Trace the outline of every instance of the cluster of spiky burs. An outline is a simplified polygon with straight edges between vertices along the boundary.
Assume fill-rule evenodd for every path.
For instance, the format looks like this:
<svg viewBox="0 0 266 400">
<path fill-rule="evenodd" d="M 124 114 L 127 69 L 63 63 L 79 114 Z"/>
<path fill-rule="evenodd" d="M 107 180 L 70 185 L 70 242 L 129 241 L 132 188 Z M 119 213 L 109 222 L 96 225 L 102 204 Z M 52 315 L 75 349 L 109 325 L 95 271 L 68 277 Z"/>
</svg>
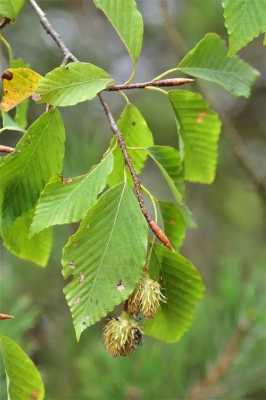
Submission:
<svg viewBox="0 0 266 400">
<path fill-rule="evenodd" d="M 119 318 L 111 318 L 104 328 L 104 341 L 106 349 L 113 357 L 126 356 L 135 350 L 142 341 L 143 332 L 134 318 L 138 318 L 140 315 L 145 319 L 149 319 L 154 317 L 158 310 L 161 302 L 165 302 L 166 300 L 161 291 L 160 283 L 150 278 L 146 271 L 132 294 L 131 294 L 126 303 L 125 310 Z"/>
</svg>

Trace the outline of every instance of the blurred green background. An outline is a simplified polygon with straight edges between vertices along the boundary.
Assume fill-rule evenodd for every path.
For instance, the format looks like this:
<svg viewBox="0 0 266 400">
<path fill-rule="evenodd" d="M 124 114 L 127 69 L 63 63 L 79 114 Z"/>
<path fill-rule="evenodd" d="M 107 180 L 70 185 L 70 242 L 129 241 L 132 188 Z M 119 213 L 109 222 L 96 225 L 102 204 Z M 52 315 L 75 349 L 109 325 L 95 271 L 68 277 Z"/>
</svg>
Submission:
<svg viewBox="0 0 266 400">
<path fill-rule="evenodd" d="M 199 308 L 191 329 L 179 343 L 168 345 L 146 338 L 143 346 L 134 354 L 126 359 L 112 359 L 103 348 L 100 324 L 86 332 L 78 345 L 75 339 L 71 318 L 62 293 L 64 283 L 61 274 L 60 257 L 61 249 L 74 227 L 55 228 L 55 243 L 49 266 L 44 270 L 12 257 L 0 244 L 0 311 L 16 315 L 15 320 L 1 324 L 0 333 L 9 335 L 18 341 L 31 356 L 41 371 L 45 382 L 48 400 L 151 400 L 211 400 L 266 399 L 266 258 L 265 237 L 266 196 L 264 189 L 254 184 L 254 180 L 238 156 L 240 146 L 246 162 L 261 183 L 266 179 L 266 118 L 265 114 L 266 94 L 266 55 L 260 39 L 241 52 L 241 56 L 258 69 L 261 75 L 249 100 L 235 99 L 214 85 L 202 85 L 201 89 L 214 108 L 223 115 L 225 122 L 219 150 L 219 162 L 216 182 L 210 186 L 189 185 L 187 191 L 188 202 L 199 227 L 188 232 L 183 251 L 202 272 L 207 288 L 207 295 Z M 136 80 L 147 80 L 176 65 L 186 50 L 192 47 L 206 32 L 214 31 L 226 38 L 221 0 L 137 0 L 144 17 L 145 31 L 143 54 L 138 66 Z M 130 73 L 130 63 L 126 53 L 106 19 L 94 8 L 91 0 L 44 0 L 39 2 L 62 35 L 68 45 L 79 58 L 101 66 L 109 71 L 118 82 L 125 80 Z M 64 175 L 73 176 L 87 171 L 91 165 L 97 162 L 108 145 L 111 135 L 97 100 L 62 110 L 68 135 Z M 61 55 L 48 36 L 44 33 L 30 7 L 26 6 L 17 23 L 6 28 L 5 33 L 14 49 L 16 57 L 23 57 L 37 71 L 44 73 L 61 63 Z M 157 144 L 178 145 L 174 117 L 164 96 L 151 90 L 128 93 L 131 100 L 140 108 L 152 130 Z M 148 164 L 143 177 L 146 185 L 163 198 L 169 198 L 169 193 L 155 170 Z M 106 94 L 116 117 L 122 111 L 123 102 L 118 94 Z M 9 133 L 1 136 L 2 144 L 14 144 L 19 135 Z M 29 116 L 30 122 L 40 113 L 41 107 L 31 106 Z M 3 373 L 0 372 L 0 399 L 5 400 Z M 0 56 L 1 71 L 6 67 L 6 55 L 3 47 Z M 236 130 L 242 142 L 233 144 Z"/>
</svg>

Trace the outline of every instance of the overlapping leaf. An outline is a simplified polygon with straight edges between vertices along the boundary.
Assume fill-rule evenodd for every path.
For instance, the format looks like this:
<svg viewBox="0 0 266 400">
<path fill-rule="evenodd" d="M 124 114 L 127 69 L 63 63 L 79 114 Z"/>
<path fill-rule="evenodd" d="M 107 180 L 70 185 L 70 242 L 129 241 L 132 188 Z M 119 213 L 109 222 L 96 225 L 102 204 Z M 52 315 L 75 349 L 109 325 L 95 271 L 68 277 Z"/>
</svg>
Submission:
<svg viewBox="0 0 266 400">
<path fill-rule="evenodd" d="M 7 131 L 11 131 L 24 132 L 24 129 L 14 120 L 13 119 L 8 113 L 2 112 L 2 128 L 0 128 L 0 134 Z"/>
<path fill-rule="evenodd" d="M 19 258 L 27 260 L 32 262 L 38 265 L 43 267 L 47 265 L 49 258 L 52 246 L 53 237 L 51 229 L 47 229 L 36 235 L 30 238 L 30 227 L 32 222 L 33 214 L 33 210 L 25 213 L 21 216 L 16 219 L 14 223 L 9 226 L 5 228 L 2 234 L 4 240 L 4 244 L 7 249 L 12 253 Z"/>
<path fill-rule="evenodd" d="M 117 32 L 125 46 L 132 60 L 133 64 L 135 64 L 140 55 L 141 50 L 142 46 L 143 34 L 143 22 L 142 17 L 137 8 L 135 0 L 93 0 L 96 7 L 100 9 L 106 16 L 114 28 Z"/>
<path fill-rule="evenodd" d="M 15 221 L 15 219 L 34 207 L 44 186 L 51 177 L 61 172 L 62 164 L 64 153 L 64 145 L 65 135 L 63 123 L 60 114 L 57 110 L 53 110 L 44 114 L 33 123 L 18 144 L 14 153 L 6 157 L 0 165 L 0 190 L 4 193 L 2 207 L 3 226 L 7 226 Z"/>
<path fill-rule="evenodd" d="M 266 0 L 223 0 L 225 23 L 229 36 L 229 50 L 232 55 L 244 47 L 256 37 L 261 34 L 266 32 Z"/>
<path fill-rule="evenodd" d="M 172 147 L 168 146 L 160 146 L 156 145 L 149 148 L 148 151 L 149 155 L 156 164 L 160 170 L 166 181 L 174 197 L 178 208 L 186 225 L 190 226 L 194 225 L 191 214 L 186 206 L 183 201 L 183 185 L 184 173 L 183 162 L 181 158 L 180 154 L 177 150 Z"/>
<path fill-rule="evenodd" d="M 0 0 L 0 16 L 8 18 L 12 20 L 16 19 L 17 16 L 23 7 L 25 3 L 25 0 Z"/>
<path fill-rule="evenodd" d="M 175 204 L 167 202 L 161 201 L 160 200 L 159 205 L 163 220 L 164 226 L 164 230 L 167 236 L 170 240 L 174 248 L 178 251 L 183 242 L 184 238 L 185 238 L 186 224 L 184 220 L 183 216 L 179 209 Z"/>
<path fill-rule="evenodd" d="M 169 96 L 170 100 L 176 115 L 179 127 L 179 131 L 183 144 L 184 152 L 185 174 L 185 179 L 192 182 L 210 183 L 214 180 L 215 176 L 217 161 L 217 151 L 219 135 L 220 135 L 221 125 L 218 115 L 209 109 L 208 105 L 204 100 L 200 94 L 187 91 L 170 91 Z"/>
<path fill-rule="evenodd" d="M 118 125 L 128 148 L 128 152 L 133 163 L 135 169 L 138 174 L 142 171 L 147 157 L 147 148 L 153 145 L 153 136 L 144 118 L 136 106 L 130 104 L 125 107 L 118 122 Z M 120 182 L 124 179 L 124 168 L 125 162 L 121 150 L 117 147 L 114 151 L 114 168 L 112 173 L 110 176 L 108 181 L 110 185 L 114 185 Z"/>
<path fill-rule="evenodd" d="M 2 76 L 3 88 L 3 97 L 0 106 L 2 110 L 6 112 L 10 110 L 15 107 L 29 97 L 33 95 L 37 88 L 41 77 L 38 73 L 29 68 L 22 67 L 20 68 L 10 68 L 4 72 Z"/>
<path fill-rule="evenodd" d="M 155 247 L 156 257 L 159 259 L 155 266 L 156 270 L 158 267 L 157 263 L 161 263 L 161 285 L 167 302 L 161 304 L 161 308 L 154 319 L 150 320 L 145 323 L 145 333 L 158 339 L 167 342 L 175 342 L 180 339 L 190 326 L 195 312 L 196 306 L 203 296 L 204 288 L 200 275 L 196 268 L 187 259 L 180 255 L 165 248 L 159 247 Z"/>
<path fill-rule="evenodd" d="M 100 163 L 93 167 L 90 172 L 82 176 L 76 177 L 72 179 L 62 179 L 58 177 L 53 178 L 46 186 L 42 193 L 37 205 L 34 219 L 31 230 L 33 233 L 37 233 L 50 226 L 76 222 L 80 220 L 84 217 L 91 206 L 96 202 L 98 194 L 102 192 L 106 185 L 107 178 L 112 169 L 113 161 L 112 155 L 109 151 Z"/>
<path fill-rule="evenodd" d="M 73 279 L 64 289 L 65 295 L 73 317 L 76 334 L 78 339 L 83 331 L 89 326 L 101 319 L 117 305 L 126 299 L 133 290 L 141 276 L 145 262 L 147 245 L 147 226 L 132 189 L 124 183 L 107 191 L 89 212 L 76 234 L 71 237 L 64 250 L 63 263 L 63 273 L 66 279 L 73 275 Z"/>
<path fill-rule="evenodd" d="M 8 400 L 43 400 L 45 395 L 44 387 L 41 376 L 36 367 L 30 359 L 25 353 L 14 341 L 9 338 L 4 336 L 0 336 L 0 354 L 3 360 L 7 379 Z"/>
<path fill-rule="evenodd" d="M 40 81 L 37 92 L 41 98 L 41 102 L 47 103 L 56 106 L 70 106 L 84 101 L 93 99 L 100 91 L 111 85 L 114 81 L 106 71 L 90 63 L 78 62 L 73 62 L 63 66 L 59 67 L 51 71 Z"/>
<path fill-rule="evenodd" d="M 251 87 L 257 78 L 259 74 L 256 70 L 243 61 L 237 56 L 228 56 L 226 47 L 224 42 L 217 34 L 209 33 L 187 54 L 176 69 L 194 77 L 217 83 L 222 86 L 232 94 L 236 96 L 240 96 L 249 97 Z"/>
</svg>

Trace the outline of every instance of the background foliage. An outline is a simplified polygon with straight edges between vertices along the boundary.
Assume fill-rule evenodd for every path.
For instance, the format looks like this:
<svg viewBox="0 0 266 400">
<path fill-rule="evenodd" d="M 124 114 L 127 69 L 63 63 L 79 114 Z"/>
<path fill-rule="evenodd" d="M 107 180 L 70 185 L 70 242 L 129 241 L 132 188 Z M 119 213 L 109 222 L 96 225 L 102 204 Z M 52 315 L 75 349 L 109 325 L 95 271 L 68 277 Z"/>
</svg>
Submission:
<svg viewBox="0 0 266 400">
<path fill-rule="evenodd" d="M 203 398 L 242 399 L 262 399 L 266 397 L 265 377 L 266 373 L 265 360 L 265 286 L 265 194 L 259 191 L 235 156 L 231 141 L 232 125 L 237 128 L 245 144 L 245 155 L 260 178 L 264 178 L 266 173 L 264 108 L 265 98 L 265 52 L 258 40 L 240 54 L 261 72 L 262 76 L 248 101 L 231 97 L 221 89 L 204 84 L 204 90 L 218 111 L 230 120 L 230 127 L 225 126 L 219 153 L 219 166 L 217 179 L 211 187 L 189 187 L 189 203 L 198 224 L 198 230 L 190 230 L 184 245 L 185 255 L 200 266 L 209 291 L 190 332 L 178 343 L 171 346 L 147 339 L 144 347 L 126 360 L 112 360 L 105 353 L 99 340 L 99 327 L 91 328 L 77 345 L 66 305 L 62 293 L 63 283 L 60 271 L 60 250 L 71 232 L 65 227 L 56 228 L 56 241 L 49 267 L 44 272 L 12 257 L 2 248 L 0 258 L 1 278 L 0 304 L 12 312 L 15 307 L 16 320 L 1 325 L 1 334 L 8 334 L 22 345 L 28 344 L 28 349 L 40 368 L 46 384 L 48 399 L 110 399 L 143 399 L 158 398 L 168 400 L 193 396 L 191 387 L 204 379 L 209 369 L 216 365 L 219 354 L 226 352 L 232 338 L 237 337 L 235 348 L 230 348 L 232 359 L 214 384 L 211 393 L 203 394 Z M 159 2 L 155 0 L 153 8 L 143 0 L 139 4 L 145 20 L 145 32 L 144 49 L 137 74 L 138 80 L 146 80 L 181 60 L 185 48 L 192 48 L 205 33 L 213 31 L 226 37 L 223 25 L 223 11 L 220 1 L 204 0 L 204 13 L 198 1 L 168 1 L 178 33 L 175 37 L 175 48 L 169 39 Z M 52 21 L 57 25 L 68 44 L 80 58 L 88 59 L 110 71 L 119 82 L 126 78 L 130 70 L 130 64 L 121 45 L 101 14 L 87 1 L 54 1 L 39 1 L 47 9 Z M 109 141 L 99 106 L 97 102 L 81 104 L 78 108 L 64 110 L 63 114 L 67 133 L 67 148 L 64 169 L 66 175 L 80 175 L 99 160 Z M 14 45 L 16 56 L 28 60 L 34 69 L 42 73 L 55 67 L 61 60 L 55 47 L 42 31 L 28 6 L 15 25 L 8 27 L 8 37 Z M 145 116 L 155 136 L 157 144 L 173 146 L 176 142 L 175 122 L 166 102 L 160 94 L 135 92 L 131 97 Z M 170 193 L 150 163 L 145 173 L 145 183 L 167 201 Z M 120 99 L 113 95 L 111 104 L 119 115 L 121 108 Z M 36 119 L 38 107 L 30 109 L 30 120 Z M 1 68 L 5 68 L 4 48 L 2 49 Z M 7 132 L 1 137 L 10 145 L 10 137 Z M 108 47 L 106 37 L 113 45 Z M 193 20 L 193 30 L 188 22 Z M 25 307 L 22 300 L 26 296 Z M 8 332 L 3 332 L 2 325 Z"/>
</svg>

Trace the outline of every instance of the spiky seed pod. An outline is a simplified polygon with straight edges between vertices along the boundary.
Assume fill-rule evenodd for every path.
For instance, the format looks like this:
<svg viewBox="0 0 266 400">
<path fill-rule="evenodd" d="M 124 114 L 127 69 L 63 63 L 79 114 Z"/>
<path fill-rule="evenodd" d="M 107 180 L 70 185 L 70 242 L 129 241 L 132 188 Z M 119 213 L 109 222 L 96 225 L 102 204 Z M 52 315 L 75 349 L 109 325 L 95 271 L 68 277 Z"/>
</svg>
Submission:
<svg viewBox="0 0 266 400">
<path fill-rule="evenodd" d="M 144 318 L 148 319 L 154 317 L 158 310 L 161 302 L 165 302 L 166 300 L 165 296 L 161 292 L 161 288 L 159 283 L 148 276 L 146 273 L 139 283 L 135 290 L 129 298 L 127 302 L 127 310 L 129 314 L 134 315 L 143 314 Z"/>
<path fill-rule="evenodd" d="M 108 353 L 115 357 L 122 356 L 126 356 L 135 350 L 142 340 L 142 333 L 140 329 L 137 324 L 133 321 L 127 318 L 120 317 L 118 318 L 113 318 L 105 325 L 103 334 L 105 346 Z"/>
</svg>

